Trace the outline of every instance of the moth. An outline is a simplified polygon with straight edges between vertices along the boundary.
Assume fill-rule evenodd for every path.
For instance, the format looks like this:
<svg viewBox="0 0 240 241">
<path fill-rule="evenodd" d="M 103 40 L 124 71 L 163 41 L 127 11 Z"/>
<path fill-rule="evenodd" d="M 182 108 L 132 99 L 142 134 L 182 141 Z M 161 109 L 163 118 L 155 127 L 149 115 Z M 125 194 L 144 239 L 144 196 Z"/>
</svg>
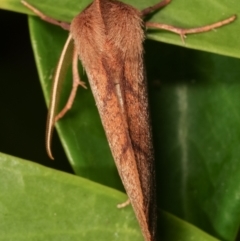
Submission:
<svg viewBox="0 0 240 241">
<path fill-rule="evenodd" d="M 54 79 L 47 123 L 46 146 L 49 157 L 53 158 L 50 146 L 54 124 L 59 119 L 71 108 L 79 85 L 85 87 L 79 76 L 77 64 L 79 58 L 86 71 L 95 100 L 108 141 L 113 156 L 120 176 L 141 228 L 145 241 L 156 241 L 156 227 L 157 217 L 155 183 L 154 160 L 151 129 L 149 113 L 147 85 L 143 57 L 143 43 L 145 36 L 144 27 L 163 29 L 179 34 L 183 40 L 185 34 L 204 32 L 227 24 L 235 20 L 235 16 L 213 24 L 198 28 L 190 29 L 184 29 L 164 24 L 148 22 L 144 23 L 143 18 L 148 14 L 168 4 L 171 0 L 164 0 L 151 7 L 140 11 L 129 5 L 116 0 L 93 0 L 93 2 L 74 18 L 71 24 L 57 21 L 47 16 L 23 0 L 23 4 L 44 20 L 70 31 L 69 36 L 64 47 L 58 63 Z M 70 49 L 72 50 L 73 86 L 68 102 L 61 112 L 56 115 L 58 92 L 64 59 Z"/>
</svg>

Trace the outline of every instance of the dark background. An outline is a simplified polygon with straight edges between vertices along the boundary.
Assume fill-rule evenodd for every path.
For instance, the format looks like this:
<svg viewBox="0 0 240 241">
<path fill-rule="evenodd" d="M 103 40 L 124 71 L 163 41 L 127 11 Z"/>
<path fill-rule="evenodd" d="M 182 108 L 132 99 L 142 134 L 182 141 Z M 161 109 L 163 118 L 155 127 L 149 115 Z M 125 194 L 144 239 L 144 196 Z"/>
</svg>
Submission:
<svg viewBox="0 0 240 241">
<path fill-rule="evenodd" d="M 54 134 L 53 145 L 54 150 L 57 161 L 53 161 L 48 158 L 45 148 L 45 133 L 47 110 L 43 95 L 39 81 L 32 50 L 29 36 L 28 27 L 27 16 L 25 15 L 8 11 L 0 10 L 0 24 L 1 28 L 0 47 L 0 136 L 0 152 L 8 154 L 43 164 L 43 165 L 68 172 L 73 172 L 69 164 L 62 148 L 60 142 L 56 133 Z"/>
</svg>

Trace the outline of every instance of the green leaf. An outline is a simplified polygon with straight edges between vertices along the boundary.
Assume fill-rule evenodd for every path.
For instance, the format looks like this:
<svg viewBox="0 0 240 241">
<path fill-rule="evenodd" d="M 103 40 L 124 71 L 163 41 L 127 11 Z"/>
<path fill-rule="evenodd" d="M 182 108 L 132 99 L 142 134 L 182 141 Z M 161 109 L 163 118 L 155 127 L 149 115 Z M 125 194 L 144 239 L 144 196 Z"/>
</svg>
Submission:
<svg viewBox="0 0 240 241">
<path fill-rule="evenodd" d="M 197 1 L 185 0 L 173 0 L 168 6 L 153 14 L 151 19 L 148 18 L 149 21 L 174 25 L 175 26 L 187 28 L 206 25 L 227 18 L 234 14 L 240 15 L 240 2 L 235 0 L 230 5 L 228 0 Z M 199 49 L 207 51 L 236 57 L 240 57 L 240 48 L 236 48 L 239 46 L 238 30 L 240 29 L 240 21 L 236 20 L 234 23 L 217 30 L 202 34 L 195 34 L 194 36 L 188 37 L 185 46 L 190 48 Z M 40 2 L 36 0 L 30 0 L 29 2 L 47 15 L 62 21 L 71 22 L 74 16 L 81 12 L 91 1 L 87 0 L 78 1 L 76 0 L 68 1 L 64 0 L 60 1 L 52 0 L 45 0 Z M 179 45 L 183 46 L 181 39 L 175 34 L 160 30 L 151 30 L 148 34 L 149 38 L 160 41 Z M 21 4 L 19 0 L 2 0 L 0 4 L 0 8 L 27 13 L 33 14 Z M 160 0 L 137 1 L 129 0 L 124 1 L 125 2 L 141 10 L 155 4 Z"/>
<path fill-rule="evenodd" d="M 206 233 L 203 232 L 194 226 L 166 212 L 161 211 L 159 215 L 160 219 L 160 240 L 167 241 L 197 241 L 215 241 L 219 240 L 211 236 Z"/>
<path fill-rule="evenodd" d="M 81 178 L 51 169 L 14 157 L 3 154 L 0 154 L 0 221 L 0 240 L 8 241 L 13 240 L 24 241 L 31 240 L 72 240 L 103 240 L 143 240 L 138 223 L 130 206 L 120 209 L 115 206 L 127 199 L 126 195 L 115 190 Z"/>
<path fill-rule="evenodd" d="M 52 241 L 56 240 L 87 241 L 95 240 L 104 241 L 106 240 L 137 241 L 143 240 L 139 227 L 134 214 L 130 206 L 120 209 L 115 206 L 126 199 L 126 195 L 112 189 L 87 180 L 82 178 L 47 168 L 37 164 L 11 156 L 0 153 L 0 220 L 0 240 L 8 241 L 13 240 L 23 241 L 34 240 L 39 241 L 45 240 Z M 206 241 L 215 241 L 217 240 L 193 226 L 165 212 L 161 212 L 160 215 L 161 221 L 161 232 L 160 236 L 161 240 Z"/>
<path fill-rule="evenodd" d="M 240 197 L 239 193 L 240 187 L 240 152 L 239 148 L 240 138 L 239 115 L 240 103 L 240 60 L 222 56 L 165 45 L 160 45 L 152 42 L 147 45 L 146 52 L 147 57 L 146 61 L 149 72 L 149 78 L 154 80 L 150 89 L 153 125 L 153 131 L 155 139 L 155 148 L 158 171 L 159 196 L 162 208 L 192 223 L 222 240 L 234 240 L 238 231 L 240 220 Z M 178 56 L 175 60 L 172 56 Z M 161 55 L 155 54 L 161 52 Z"/>
</svg>

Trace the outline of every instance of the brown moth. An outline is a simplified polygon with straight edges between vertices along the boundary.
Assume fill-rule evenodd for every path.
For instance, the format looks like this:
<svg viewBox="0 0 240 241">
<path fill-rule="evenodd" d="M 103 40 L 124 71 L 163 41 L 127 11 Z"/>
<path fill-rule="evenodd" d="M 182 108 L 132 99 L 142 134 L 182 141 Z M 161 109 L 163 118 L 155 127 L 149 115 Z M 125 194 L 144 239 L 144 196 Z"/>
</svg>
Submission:
<svg viewBox="0 0 240 241">
<path fill-rule="evenodd" d="M 156 206 L 154 162 L 147 92 L 143 55 L 144 27 L 143 16 L 168 4 L 171 0 L 165 0 L 142 11 L 116 0 L 94 0 L 87 8 L 73 19 L 71 25 L 51 19 L 24 1 L 21 2 L 44 20 L 70 30 L 70 34 L 65 45 L 58 64 L 54 80 L 47 125 L 46 143 L 49 156 L 53 158 L 50 147 L 53 128 L 56 121 L 63 116 L 72 105 L 78 85 L 85 87 L 79 76 L 77 66 L 78 57 L 80 59 L 86 71 L 106 134 L 118 171 L 132 205 L 141 228 L 145 241 L 156 241 Z M 73 53 L 73 87 L 68 102 L 62 111 L 56 116 L 56 103 L 59 81 L 61 77 L 61 68 L 63 64 L 63 59 L 68 49 L 72 47 L 72 39 L 74 40 Z M 168 30 L 178 34 L 183 38 L 185 34 L 203 32 L 216 28 L 234 21 L 237 16 L 233 16 L 225 20 L 203 27 L 191 29 L 183 29 L 164 24 L 147 22 L 145 26 Z"/>
</svg>

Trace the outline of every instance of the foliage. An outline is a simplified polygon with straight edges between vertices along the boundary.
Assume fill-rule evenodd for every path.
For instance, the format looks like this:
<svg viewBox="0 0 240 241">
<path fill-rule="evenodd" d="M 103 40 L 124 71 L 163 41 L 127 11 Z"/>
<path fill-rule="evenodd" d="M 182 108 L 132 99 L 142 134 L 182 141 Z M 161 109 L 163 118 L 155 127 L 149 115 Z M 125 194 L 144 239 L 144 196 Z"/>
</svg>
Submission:
<svg viewBox="0 0 240 241">
<path fill-rule="evenodd" d="M 159 212 L 159 229 L 161 240 L 213 240 L 218 239 L 231 241 L 236 238 L 240 220 L 240 153 L 239 149 L 240 135 L 239 131 L 240 75 L 240 49 L 238 35 L 240 24 L 238 20 L 232 24 L 211 32 L 187 37 L 185 45 L 174 34 L 163 31 L 149 31 L 148 37 L 155 40 L 182 46 L 179 47 L 147 40 L 145 45 L 151 107 L 158 182 L 158 207 L 170 213 Z M 92 240 L 98 238 L 98 240 L 142 240 L 139 228 L 130 207 L 120 210 L 115 208 L 116 204 L 124 201 L 127 197 L 115 189 L 123 190 L 100 121 L 94 101 L 90 90 L 79 89 L 73 108 L 57 125 L 57 130 L 69 160 L 78 177 L 43 167 L 33 163 L 3 154 L 0 157 L 1 184 L 0 189 L 0 217 L 1 223 L 0 240 Z M 240 15 L 240 3 L 236 0 L 230 5 L 227 0 L 200 1 L 174 0 L 169 6 L 151 16 L 151 21 L 160 22 L 188 27 L 204 25 L 236 14 Z M 36 17 L 30 17 L 29 22 L 31 39 L 41 83 L 45 97 L 48 103 L 52 76 L 62 47 L 68 32 L 43 22 Z M 45 13 L 60 20 L 69 21 L 90 2 L 88 1 L 64 1 L 46 0 L 40 3 L 32 0 L 31 3 Z M 26 13 L 30 12 L 15 0 L 3 0 L 0 4 L 0 8 Z M 157 1 L 132 1 L 127 1 L 141 10 Z M 66 100 L 71 84 L 71 74 L 68 75 L 62 102 Z M 197 50 L 204 50 L 210 53 Z"/>
</svg>

